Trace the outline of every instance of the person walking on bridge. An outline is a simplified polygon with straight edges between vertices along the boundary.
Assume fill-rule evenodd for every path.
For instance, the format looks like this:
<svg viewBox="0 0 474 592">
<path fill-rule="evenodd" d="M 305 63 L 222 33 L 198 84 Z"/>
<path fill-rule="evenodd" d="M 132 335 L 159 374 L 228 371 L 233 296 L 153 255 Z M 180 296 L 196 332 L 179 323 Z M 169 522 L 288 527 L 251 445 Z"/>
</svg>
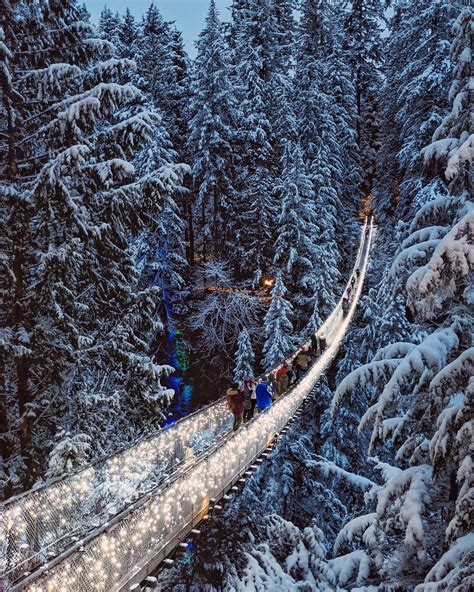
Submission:
<svg viewBox="0 0 474 592">
<path fill-rule="evenodd" d="M 287 362 L 284 362 L 281 366 L 276 372 L 276 382 L 278 386 L 278 384 L 282 376 L 288 372 L 289 367 Z"/>
<path fill-rule="evenodd" d="M 302 375 L 306 373 L 311 359 L 306 349 L 303 349 L 297 356 L 295 361 L 297 368 L 297 378 L 299 379 Z"/>
<path fill-rule="evenodd" d="M 346 317 L 350 308 L 350 303 L 348 295 L 343 298 L 342 305 L 343 316 Z"/>
<path fill-rule="evenodd" d="M 277 394 L 277 398 L 281 397 L 284 392 L 288 389 L 289 383 L 290 382 L 289 367 L 287 367 L 285 372 L 280 375 L 280 379 L 278 381 Z M 277 375 L 278 377 L 278 372 Z"/>
<path fill-rule="evenodd" d="M 245 406 L 244 421 L 250 421 L 254 416 L 254 414 L 256 403 L 255 383 L 253 378 L 246 378 L 244 381 L 244 388 L 243 388 L 245 396 Z"/>
<path fill-rule="evenodd" d="M 244 392 L 240 389 L 238 384 L 234 383 L 226 392 L 228 406 L 234 416 L 233 431 L 237 431 L 243 423 L 243 417 L 245 409 L 245 396 Z"/>
<path fill-rule="evenodd" d="M 266 376 L 261 376 L 261 382 L 257 385 L 256 390 L 256 394 L 257 408 L 262 411 L 270 406 L 272 402 L 272 397 L 267 381 Z"/>
</svg>

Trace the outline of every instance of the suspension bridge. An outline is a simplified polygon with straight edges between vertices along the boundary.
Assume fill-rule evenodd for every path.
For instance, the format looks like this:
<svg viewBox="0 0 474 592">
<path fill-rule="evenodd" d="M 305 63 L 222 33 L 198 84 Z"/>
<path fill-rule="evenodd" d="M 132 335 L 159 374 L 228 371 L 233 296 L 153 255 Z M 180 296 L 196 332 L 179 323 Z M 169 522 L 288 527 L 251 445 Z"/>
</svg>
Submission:
<svg viewBox="0 0 474 592">
<path fill-rule="evenodd" d="M 268 409 L 243 426 L 238 432 L 232 432 L 232 418 L 224 399 L 220 399 L 123 451 L 90 465 L 79 471 L 12 498 L 5 503 L 0 520 L 0 591 L 11 592 L 98 592 L 135 590 L 148 574 L 152 573 L 208 514 L 210 508 L 218 509 L 218 501 L 245 478 L 246 473 L 263 461 L 276 435 L 284 435 L 286 425 L 295 418 L 306 399 L 314 392 L 321 377 L 335 358 L 353 317 L 363 286 L 373 233 L 372 220 L 366 220 L 363 227 L 358 252 L 349 284 L 356 271 L 355 297 L 347 314 L 342 311 L 342 298 L 317 332 L 317 336 L 326 338 L 327 348 L 297 383 Z"/>
</svg>

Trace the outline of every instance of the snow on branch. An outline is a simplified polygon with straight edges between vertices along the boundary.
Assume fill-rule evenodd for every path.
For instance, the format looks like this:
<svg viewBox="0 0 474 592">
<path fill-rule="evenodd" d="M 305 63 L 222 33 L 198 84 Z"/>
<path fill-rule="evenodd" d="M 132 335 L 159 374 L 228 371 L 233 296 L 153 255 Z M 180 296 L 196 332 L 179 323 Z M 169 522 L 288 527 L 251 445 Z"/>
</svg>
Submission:
<svg viewBox="0 0 474 592">
<path fill-rule="evenodd" d="M 434 467 L 439 466 L 440 460 L 445 458 L 450 444 L 455 436 L 454 423 L 458 415 L 464 409 L 465 398 L 463 394 L 458 393 L 451 401 L 447 408 L 440 413 L 437 419 L 437 430 L 433 436 L 430 443 L 430 453 Z"/>
<path fill-rule="evenodd" d="M 52 121 L 50 125 L 46 128 L 53 137 L 63 138 L 68 134 L 73 134 L 76 141 L 80 141 L 85 129 L 93 127 L 100 112 L 100 102 L 96 97 L 88 96 L 67 106 L 65 110 L 58 113 L 56 119 Z"/>
<path fill-rule="evenodd" d="M 474 271 L 474 207 L 471 206 L 467 212 L 442 240 L 438 240 L 427 264 L 413 272 L 407 281 L 408 302 L 415 309 L 429 317 L 442 306 L 445 301 L 456 293 L 459 286 Z"/>
<path fill-rule="evenodd" d="M 423 584 L 419 584 L 415 589 L 415 592 L 436 592 L 444 590 L 461 590 L 465 589 L 462 584 L 463 580 L 467 583 L 468 578 L 472 578 L 474 539 L 474 533 L 472 532 L 456 540 L 458 541 L 447 551 L 428 573 Z"/>
<path fill-rule="evenodd" d="M 460 354 L 455 360 L 443 367 L 441 371 L 436 374 L 429 385 L 429 390 L 445 398 L 447 394 L 458 388 L 460 382 L 463 377 L 474 376 L 474 347 L 471 347 Z"/>
<path fill-rule="evenodd" d="M 474 160 L 474 134 L 471 134 L 463 143 L 462 142 L 449 158 L 445 172 L 445 178 L 449 181 L 458 175 L 460 167 L 464 164 L 471 164 Z"/>
<path fill-rule="evenodd" d="M 110 81 L 120 79 L 123 75 L 133 71 L 136 69 L 136 63 L 132 60 L 124 58 L 123 59 L 111 58 L 110 59 L 100 62 L 92 67 L 88 73 L 87 80 L 96 83 Z"/>
<path fill-rule="evenodd" d="M 377 513 L 369 513 L 355 518 L 349 521 L 338 534 L 333 547 L 335 553 L 337 553 L 344 544 L 351 543 L 358 537 L 363 537 L 365 543 L 370 545 L 370 542 L 375 542 L 373 536 L 373 527 L 377 519 Z M 370 529 L 369 533 L 366 532 Z"/>
<path fill-rule="evenodd" d="M 72 80 L 79 78 L 81 71 L 78 66 L 66 63 L 55 63 L 43 69 L 29 71 L 24 77 L 21 82 L 24 84 L 32 84 L 38 86 L 38 91 L 42 96 L 51 93 L 58 93 L 64 90 L 62 85 L 70 85 Z"/>
<path fill-rule="evenodd" d="M 426 504 L 430 499 L 430 493 L 433 489 L 432 476 L 432 467 L 428 465 L 419 465 L 407 469 L 394 476 L 378 493 L 378 499 L 376 511 L 379 517 L 383 518 L 392 514 L 394 507 L 398 508 L 396 512 L 405 528 L 405 544 L 417 548 L 417 555 L 420 560 L 424 557 L 424 535 L 423 518 Z"/>
<path fill-rule="evenodd" d="M 441 239 L 432 239 L 415 244 L 405 249 L 399 253 L 393 262 L 389 274 L 389 279 L 394 281 L 422 263 L 426 261 L 439 243 Z"/>
<path fill-rule="evenodd" d="M 124 143 L 135 148 L 141 147 L 143 142 L 148 142 L 156 131 L 156 126 L 162 121 L 159 115 L 150 111 L 143 111 L 125 119 L 110 127 L 106 132 L 109 138 L 113 138 L 120 143 Z"/>
<path fill-rule="evenodd" d="M 108 114 L 114 111 L 120 107 L 130 102 L 141 98 L 142 94 L 140 90 L 131 84 L 107 83 L 103 82 L 80 94 L 69 97 L 60 102 L 55 106 L 59 109 L 66 109 L 68 106 L 81 101 L 89 97 L 93 97 L 99 101 L 101 106 L 101 112 Z"/>
<path fill-rule="evenodd" d="M 459 140 L 456 138 L 443 138 L 432 143 L 421 151 L 425 164 L 429 164 L 430 161 L 434 160 L 438 160 L 443 158 L 448 159 L 451 154 L 455 151 L 459 144 Z"/>
<path fill-rule="evenodd" d="M 456 501 L 456 505 L 455 512 L 451 520 L 446 529 L 446 540 L 451 543 L 462 535 L 472 527 L 472 512 L 474 493 L 474 465 L 473 458 L 468 454 L 462 461 L 457 472 L 456 479 L 458 485 L 459 491 Z M 472 420 L 468 420 L 461 428 L 456 435 L 456 441 L 464 439 L 466 443 L 463 447 L 466 449 L 471 446 L 474 439 Z M 470 395 L 474 394 L 474 387 Z"/>
<path fill-rule="evenodd" d="M 368 461 L 369 460 L 376 462 L 375 469 L 379 470 L 381 473 L 385 483 L 389 481 L 397 476 L 401 473 L 401 469 L 385 462 L 380 461 L 375 457 L 369 457 Z M 395 419 L 400 419 L 399 417 Z"/>
<path fill-rule="evenodd" d="M 431 227 L 435 222 L 439 224 L 439 220 L 446 220 L 448 222 L 452 222 L 455 212 L 457 212 L 462 201 L 459 197 L 441 195 L 430 201 L 422 206 L 417 212 L 410 225 L 408 232 L 410 236 L 417 231 L 426 227 Z"/>
<path fill-rule="evenodd" d="M 360 423 L 359 429 L 363 430 L 376 415 L 375 431 L 382 421 L 385 412 L 399 395 L 405 390 L 409 389 L 414 396 L 446 363 L 449 353 L 458 345 L 459 339 L 452 328 L 443 328 L 426 337 L 424 341 L 408 352 L 404 358 L 397 361 L 397 365 L 390 379 L 386 384 L 378 400 L 363 416 Z M 365 368 L 370 368 L 371 364 L 357 370 L 360 372 Z"/>
<path fill-rule="evenodd" d="M 369 384 L 376 385 L 380 383 L 385 383 L 393 373 L 402 360 L 399 359 L 383 359 L 360 367 L 353 371 L 341 381 L 334 395 L 331 407 L 331 414 L 333 418 L 338 408 L 343 402 L 347 395 L 353 391 L 358 387 L 363 388 Z"/>
<path fill-rule="evenodd" d="M 404 357 L 414 349 L 416 345 L 411 343 L 405 342 L 396 342 L 378 350 L 372 362 L 389 359 L 398 359 Z"/>
<path fill-rule="evenodd" d="M 85 145 L 79 144 L 70 147 L 59 153 L 56 157 L 43 167 L 40 173 L 36 184 L 35 191 L 40 190 L 43 186 L 52 186 L 59 182 L 63 175 L 79 169 L 83 166 L 90 153 L 89 147 Z M 71 206 L 73 205 L 71 201 Z"/>
<path fill-rule="evenodd" d="M 343 469 L 327 459 L 320 457 L 322 459 L 316 461 L 310 460 L 306 461 L 307 466 L 314 467 L 319 467 L 323 475 L 327 477 L 332 474 L 342 478 L 353 485 L 365 491 L 378 485 L 369 479 L 351 472 Z"/>
<path fill-rule="evenodd" d="M 357 550 L 347 554 L 336 558 L 329 561 L 329 565 L 335 574 L 340 585 L 343 586 L 352 580 L 354 575 L 357 573 L 357 578 L 356 580 L 358 584 L 363 584 L 370 572 L 370 566 L 371 562 L 369 556 L 363 550 Z"/>
<path fill-rule="evenodd" d="M 445 226 L 437 226 L 435 225 L 422 228 L 411 233 L 402 243 L 402 249 L 406 249 L 415 245 L 421 243 L 434 240 L 443 238 L 449 231 L 449 227 Z"/>
<path fill-rule="evenodd" d="M 114 158 L 107 161 L 98 163 L 90 166 L 98 175 L 102 187 L 108 188 L 112 186 L 115 182 L 123 180 L 123 179 L 134 175 L 135 169 L 132 164 L 124 160 L 118 158 Z"/>
</svg>

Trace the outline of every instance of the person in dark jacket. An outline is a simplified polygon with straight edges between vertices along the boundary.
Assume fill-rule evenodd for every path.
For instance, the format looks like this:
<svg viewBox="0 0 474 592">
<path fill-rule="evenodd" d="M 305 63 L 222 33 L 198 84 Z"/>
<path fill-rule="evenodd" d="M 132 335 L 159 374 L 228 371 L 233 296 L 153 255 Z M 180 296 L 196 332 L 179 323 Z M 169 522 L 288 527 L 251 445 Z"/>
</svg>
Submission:
<svg viewBox="0 0 474 592">
<path fill-rule="evenodd" d="M 346 317 L 348 312 L 350 308 L 350 304 L 349 297 L 348 298 L 347 296 L 343 298 L 342 305 L 343 316 Z"/>
<path fill-rule="evenodd" d="M 226 392 L 228 406 L 234 416 L 233 431 L 237 431 L 243 423 L 243 417 L 245 409 L 245 396 L 244 391 L 240 389 L 238 384 L 234 383 Z"/>
<path fill-rule="evenodd" d="M 256 399 L 254 379 L 252 378 L 248 378 L 244 380 L 244 384 L 245 404 L 244 421 L 248 421 L 254 417 L 254 413 L 256 404 Z"/>
<path fill-rule="evenodd" d="M 296 382 L 297 376 L 292 364 L 290 364 L 288 368 L 287 374 L 288 378 L 288 387 L 292 385 Z"/>
<path fill-rule="evenodd" d="M 297 378 L 301 377 L 308 369 L 309 365 L 311 361 L 311 357 L 306 349 L 303 349 L 297 356 L 295 362 L 297 367 L 296 370 L 297 374 Z"/>
<path fill-rule="evenodd" d="M 272 402 L 272 397 L 267 381 L 266 376 L 261 376 L 261 382 L 257 385 L 256 390 L 256 394 L 257 408 L 262 411 L 270 406 Z"/>
</svg>

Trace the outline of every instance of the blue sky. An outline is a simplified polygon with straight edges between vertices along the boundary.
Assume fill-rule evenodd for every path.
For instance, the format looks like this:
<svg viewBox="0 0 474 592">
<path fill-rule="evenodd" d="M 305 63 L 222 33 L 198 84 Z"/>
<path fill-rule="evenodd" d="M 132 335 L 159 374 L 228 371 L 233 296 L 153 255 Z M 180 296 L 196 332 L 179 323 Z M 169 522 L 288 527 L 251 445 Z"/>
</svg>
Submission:
<svg viewBox="0 0 474 592">
<path fill-rule="evenodd" d="M 154 3 L 167 21 L 176 21 L 176 27 L 183 33 L 186 49 L 191 56 L 195 56 L 194 43 L 203 27 L 209 4 L 209 0 L 155 0 Z M 112 10 L 123 14 L 128 6 L 135 17 L 140 17 L 147 9 L 152 2 L 149 0 L 84 0 L 87 6 L 92 15 L 92 21 L 97 22 L 99 15 L 105 4 Z M 229 12 L 228 8 L 231 4 L 231 0 L 216 0 L 216 4 L 219 10 L 221 19 L 228 20 L 229 16 Z"/>
</svg>

